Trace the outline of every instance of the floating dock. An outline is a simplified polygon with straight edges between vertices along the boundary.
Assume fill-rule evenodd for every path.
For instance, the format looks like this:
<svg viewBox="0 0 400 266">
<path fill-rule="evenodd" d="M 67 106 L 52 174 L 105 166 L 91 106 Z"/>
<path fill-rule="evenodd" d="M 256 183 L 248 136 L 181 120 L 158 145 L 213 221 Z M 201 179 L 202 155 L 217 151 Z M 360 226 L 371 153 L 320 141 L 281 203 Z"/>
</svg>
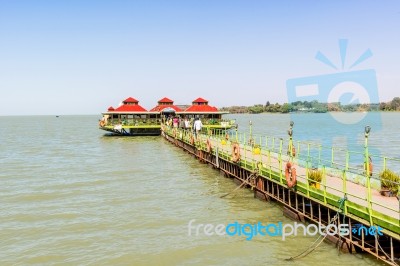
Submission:
<svg viewBox="0 0 400 266">
<path fill-rule="evenodd" d="M 378 186 L 379 182 L 376 178 L 379 172 L 394 164 L 400 165 L 400 160 L 386 157 L 375 158 L 368 153 L 368 129 L 366 133 L 365 153 L 353 152 L 332 147 L 327 150 L 320 145 L 303 142 L 295 142 L 292 138 L 292 123 L 289 132 L 289 139 L 265 137 L 256 140 L 251 136 L 247 140 L 245 135 L 234 131 L 211 131 L 207 134 L 199 134 L 196 138 L 192 132 L 165 126 L 161 127 L 162 135 L 166 140 L 188 152 L 200 161 L 211 165 L 242 186 L 253 189 L 256 198 L 268 201 L 276 201 L 284 206 L 284 215 L 304 223 L 321 224 L 326 226 L 333 223 L 337 225 L 348 224 L 349 228 L 349 234 L 326 234 L 325 238 L 333 243 L 344 252 L 355 253 L 368 253 L 390 265 L 399 265 L 400 255 L 400 212 L 399 199 L 395 197 L 386 197 L 381 195 Z M 317 169 L 322 172 L 323 180 L 312 183 L 308 173 Z M 286 174 L 292 175 L 293 171 L 297 180 L 294 185 L 287 182 Z M 380 165 L 362 164 L 366 159 L 372 157 Z M 367 230 L 372 228 L 382 228 L 380 233 Z M 329 154 L 330 160 L 326 160 L 325 154 Z"/>
</svg>

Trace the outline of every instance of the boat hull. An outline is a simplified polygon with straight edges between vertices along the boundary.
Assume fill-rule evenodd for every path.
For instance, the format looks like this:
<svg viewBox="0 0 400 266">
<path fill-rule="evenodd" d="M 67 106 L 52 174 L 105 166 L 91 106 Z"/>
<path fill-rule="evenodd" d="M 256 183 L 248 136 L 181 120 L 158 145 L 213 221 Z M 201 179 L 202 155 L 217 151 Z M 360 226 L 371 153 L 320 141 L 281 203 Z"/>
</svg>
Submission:
<svg viewBox="0 0 400 266">
<path fill-rule="evenodd" d="M 105 127 L 100 127 L 100 129 L 113 133 L 112 135 L 121 136 L 157 136 L 161 135 L 161 126 L 152 126 L 148 127 L 140 126 L 121 126 L 123 127 L 103 126 Z"/>
</svg>

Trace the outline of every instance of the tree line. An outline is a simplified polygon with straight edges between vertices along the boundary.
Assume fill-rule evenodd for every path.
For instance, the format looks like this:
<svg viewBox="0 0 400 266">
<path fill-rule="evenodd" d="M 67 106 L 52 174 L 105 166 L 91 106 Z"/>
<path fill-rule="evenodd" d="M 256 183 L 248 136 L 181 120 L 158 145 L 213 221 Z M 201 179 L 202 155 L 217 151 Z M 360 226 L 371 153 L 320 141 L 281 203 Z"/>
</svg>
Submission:
<svg viewBox="0 0 400 266">
<path fill-rule="evenodd" d="M 344 105 L 339 102 L 333 103 L 321 103 L 316 100 L 310 101 L 298 101 L 290 103 L 278 104 L 280 103 L 271 104 L 268 100 L 265 105 L 261 104 L 257 104 L 252 106 L 237 106 L 225 107 L 221 108 L 221 111 L 228 111 L 231 113 L 261 113 L 265 112 L 272 113 L 305 112 L 319 113 L 334 112 L 355 112 L 384 111 L 400 111 L 400 97 L 395 97 L 392 101 L 386 102 L 366 104 L 350 104 Z"/>
</svg>

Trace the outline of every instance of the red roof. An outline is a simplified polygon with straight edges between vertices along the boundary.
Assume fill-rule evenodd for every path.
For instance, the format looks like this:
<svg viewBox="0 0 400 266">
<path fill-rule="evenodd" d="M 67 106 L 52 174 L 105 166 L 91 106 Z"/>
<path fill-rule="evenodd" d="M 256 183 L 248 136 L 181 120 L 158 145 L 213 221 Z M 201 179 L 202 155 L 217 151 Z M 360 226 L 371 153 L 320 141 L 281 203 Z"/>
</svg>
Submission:
<svg viewBox="0 0 400 266">
<path fill-rule="evenodd" d="M 122 102 L 127 103 L 138 103 L 139 101 L 131 97 L 130 97 L 126 99 Z"/>
<path fill-rule="evenodd" d="M 200 98 L 198 98 L 191 103 L 208 103 L 208 101 L 204 99 L 199 97 Z"/>
<path fill-rule="evenodd" d="M 193 105 L 191 106 L 184 111 L 186 112 L 218 112 L 218 109 L 215 107 L 207 105 Z"/>
<path fill-rule="evenodd" d="M 111 105 L 108 109 L 108 111 L 114 111 L 115 110 Z"/>
<path fill-rule="evenodd" d="M 162 98 L 162 99 L 157 102 L 159 103 L 172 103 L 174 102 L 170 99 L 166 97 Z"/>
<path fill-rule="evenodd" d="M 176 112 L 180 112 L 183 110 L 178 107 L 174 105 L 159 105 L 150 110 L 150 112 L 161 112 L 163 109 L 168 108 L 173 108 Z"/>
<path fill-rule="evenodd" d="M 121 106 L 115 109 L 114 111 L 117 112 L 146 112 L 148 111 L 139 105 L 121 105 Z"/>
</svg>

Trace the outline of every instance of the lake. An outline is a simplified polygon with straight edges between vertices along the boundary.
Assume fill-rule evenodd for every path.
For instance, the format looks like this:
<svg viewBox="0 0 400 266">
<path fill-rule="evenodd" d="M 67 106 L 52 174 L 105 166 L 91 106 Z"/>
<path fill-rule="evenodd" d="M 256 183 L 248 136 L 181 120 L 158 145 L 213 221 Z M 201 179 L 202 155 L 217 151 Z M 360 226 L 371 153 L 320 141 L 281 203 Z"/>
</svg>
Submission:
<svg viewBox="0 0 400 266">
<path fill-rule="evenodd" d="M 159 137 L 107 137 L 98 127 L 99 116 L 29 116 L 23 117 L 0 117 L 0 185 L 0 265 L 7 265 L 244 265 L 364 265 L 384 265 L 373 258 L 359 255 L 339 254 L 333 245 L 324 243 L 310 255 L 293 263 L 284 260 L 300 253 L 314 241 L 317 237 L 304 236 L 290 237 L 284 241 L 278 237 L 257 236 L 248 242 L 243 236 L 224 236 L 188 235 L 188 223 L 194 219 L 196 223 L 227 224 L 236 221 L 243 223 L 294 223 L 283 215 L 280 205 L 256 200 L 250 190 L 239 190 L 234 197 L 219 198 L 237 187 L 234 183 L 209 166 L 200 163 L 186 153 Z M 294 138 L 300 140 L 312 140 L 327 144 L 331 143 L 363 150 L 364 129 L 338 123 L 333 124 L 329 114 L 280 114 L 238 115 L 230 114 L 229 118 L 236 118 L 240 131 L 248 131 L 251 119 L 253 134 L 286 137 L 290 119 L 294 121 Z M 392 157 L 399 157 L 399 143 L 400 115 L 396 113 L 375 113 L 368 122 L 372 128 L 370 139 L 371 149 Z M 343 142 L 343 136 L 355 141 L 348 145 Z"/>
</svg>

